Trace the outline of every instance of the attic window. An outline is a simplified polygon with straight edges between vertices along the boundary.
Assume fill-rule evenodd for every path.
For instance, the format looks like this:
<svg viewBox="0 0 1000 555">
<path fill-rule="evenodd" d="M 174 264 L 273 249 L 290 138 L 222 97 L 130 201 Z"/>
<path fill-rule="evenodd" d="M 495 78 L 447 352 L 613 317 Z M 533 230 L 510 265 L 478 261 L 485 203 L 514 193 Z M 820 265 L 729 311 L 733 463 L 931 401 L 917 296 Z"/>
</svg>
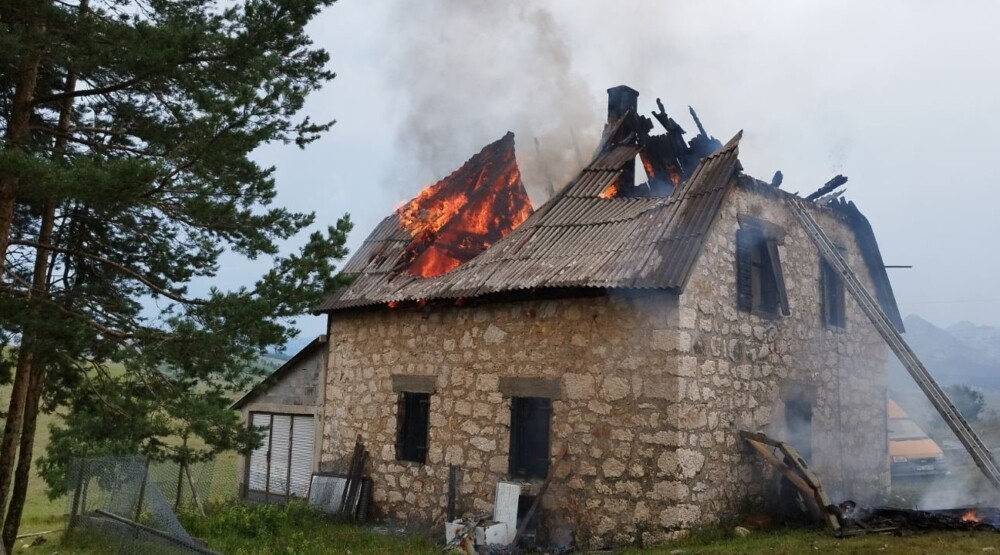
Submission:
<svg viewBox="0 0 1000 555">
<path fill-rule="evenodd" d="M 823 324 L 830 328 L 844 328 L 846 323 L 844 288 L 843 281 L 836 271 L 825 259 L 821 259 L 820 268 L 821 312 Z"/>
<path fill-rule="evenodd" d="M 397 461 L 407 461 L 425 464 L 428 443 L 430 394 L 423 392 L 413 392 L 403 391 L 398 393 L 397 414 L 396 457 Z"/>
<path fill-rule="evenodd" d="M 783 240 L 783 230 L 777 226 L 748 216 L 740 218 L 741 227 L 737 232 L 736 267 L 738 306 L 739 310 L 769 317 L 775 317 L 790 314 L 777 245 Z"/>
</svg>

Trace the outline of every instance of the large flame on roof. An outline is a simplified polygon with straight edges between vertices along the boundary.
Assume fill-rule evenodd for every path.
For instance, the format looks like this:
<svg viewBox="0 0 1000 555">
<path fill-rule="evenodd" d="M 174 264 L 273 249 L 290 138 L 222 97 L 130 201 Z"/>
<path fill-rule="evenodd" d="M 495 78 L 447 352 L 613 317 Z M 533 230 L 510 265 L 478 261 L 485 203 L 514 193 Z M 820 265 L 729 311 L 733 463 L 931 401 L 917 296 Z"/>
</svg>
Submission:
<svg viewBox="0 0 1000 555">
<path fill-rule="evenodd" d="M 433 277 L 451 270 L 474 257 L 513 230 L 531 215 L 533 208 L 523 185 L 515 157 L 513 133 L 507 133 L 503 138 L 487 146 L 451 175 L 424 189 L 412 200 L 398 209 L 397 214 L 401 225 L 410 232 L 412 240 L 406 248 L 397 267 L 419 277 Z"/>
</svg>

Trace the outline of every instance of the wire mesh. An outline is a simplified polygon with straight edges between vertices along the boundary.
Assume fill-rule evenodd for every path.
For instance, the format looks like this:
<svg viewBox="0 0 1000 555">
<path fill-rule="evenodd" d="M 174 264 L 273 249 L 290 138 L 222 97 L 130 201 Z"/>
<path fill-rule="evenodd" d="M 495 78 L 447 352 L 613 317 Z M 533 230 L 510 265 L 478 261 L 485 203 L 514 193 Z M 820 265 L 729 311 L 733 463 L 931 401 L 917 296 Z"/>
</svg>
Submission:
<svg viewBox="0 0 1000 555">
<path fill-rule="evenodd" d="M 237 491 L 235 469 L 226 472 L 227 464 L 221 466 L 212 461 L 183 465 L 173 461 L 151 461 L 144 456 L 77 458 L 70 473 L 74 486 L 69 509 L 69 530 L 84 529 L 107 537 L 109 549 L 125 555 L 213 553 L 187 533 L 177 516 L 178 511 L 187 510 L 201 511 L 206 504 L 235 499 Z"/>
</svg>

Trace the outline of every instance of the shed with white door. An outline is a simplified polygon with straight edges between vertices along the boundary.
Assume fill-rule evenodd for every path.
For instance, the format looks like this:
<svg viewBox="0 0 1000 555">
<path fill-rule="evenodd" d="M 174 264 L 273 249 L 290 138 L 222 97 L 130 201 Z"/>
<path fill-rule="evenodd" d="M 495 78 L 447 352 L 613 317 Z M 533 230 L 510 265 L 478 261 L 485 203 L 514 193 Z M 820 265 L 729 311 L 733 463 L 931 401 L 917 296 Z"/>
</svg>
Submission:
<svg viewBox="0 0 1000 555">
<path fill-rule="evenodd" d="M 241 495 L 246 499 L 255 501 L 282 502 L 290 499 L 307 497 L 312 474 L 317 471 L 324 405 L 324 391 L 327 345 L 326 336 L 320 336 L 311 342 L 235 403 L 232 408 L 240 410 L 247 425 L 256 427 L 264 431 L 264 441 L 258 448 L 239 458 L 238 475 Z"/>
</svg>

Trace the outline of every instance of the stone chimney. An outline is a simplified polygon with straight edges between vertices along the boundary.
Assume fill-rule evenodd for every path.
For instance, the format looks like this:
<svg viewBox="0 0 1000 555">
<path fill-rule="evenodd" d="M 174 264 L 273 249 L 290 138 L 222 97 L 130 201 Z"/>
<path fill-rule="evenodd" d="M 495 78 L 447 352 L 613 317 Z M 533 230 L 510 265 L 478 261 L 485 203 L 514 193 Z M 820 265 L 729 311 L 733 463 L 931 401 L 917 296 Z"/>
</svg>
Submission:
<svg viewBox="0 0 1000 555">
<path fill-rule="evenodd" d="M 634 112 L 637 112 L 637 101 L 639 92 L 625 85 L 620 85 L 607 90 L 608 96 L 608 118 L 607 120 L 609 124 L 623 115 L 630 109 Z"/>
<path fill-rule="evenodd" d="M 629 111 L 637 114 L 637 103 L 639 92 L 625 85 L 620 85 L 607 90 L 608 96 L 608 110 L 606 130 L 610 130 L 610 126 L 618 119 Z M 631 191 L 635 183 L 635 160 L 629 160 L 623 165 L 619 179 L 618 196 Z"/>
</svg>

